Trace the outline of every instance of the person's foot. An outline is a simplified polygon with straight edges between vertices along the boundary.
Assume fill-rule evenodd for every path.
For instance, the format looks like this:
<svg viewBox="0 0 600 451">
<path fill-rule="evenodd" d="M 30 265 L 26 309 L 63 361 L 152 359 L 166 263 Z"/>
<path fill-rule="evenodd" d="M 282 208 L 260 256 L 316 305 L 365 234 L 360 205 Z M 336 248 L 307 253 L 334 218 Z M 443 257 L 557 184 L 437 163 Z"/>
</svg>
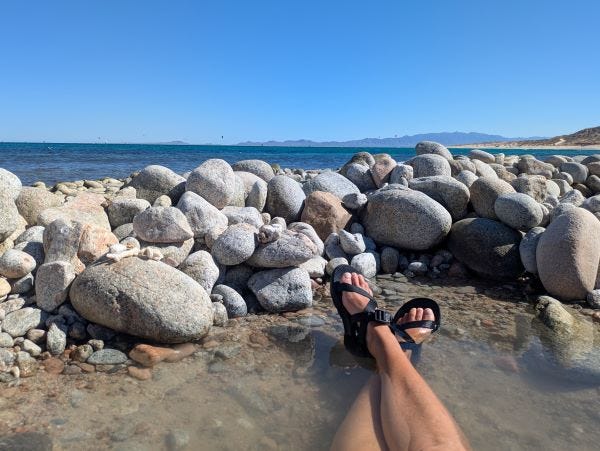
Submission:
<svg viewBox="0 0 600 451">
<path fill-rule="evenodd" d="M 435 321 L 435 316 L 433 311 L 427 307 L 426 309 L 420 308 L 413 308 L 396 322 L 398 325 L 415 321 L 428 320 Z M 416 343 L 420 343 L 426 339 L 433 331 L 429 328 L 410 328 L 405 330 L 413 339 Z M 405 341 L 398 337 L 397 337 L 401 343 Z"/>
</svg>

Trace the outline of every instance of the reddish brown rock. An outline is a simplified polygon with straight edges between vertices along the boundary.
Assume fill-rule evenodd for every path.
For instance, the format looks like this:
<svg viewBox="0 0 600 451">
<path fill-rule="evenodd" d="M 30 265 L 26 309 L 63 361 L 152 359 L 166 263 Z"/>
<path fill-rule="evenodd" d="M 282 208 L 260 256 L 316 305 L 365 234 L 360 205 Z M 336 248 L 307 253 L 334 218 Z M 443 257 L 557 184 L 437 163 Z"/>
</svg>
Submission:
<svg viewBox="0 0 600 451">
<path fill-rule="evenodd" d="M 38 225 L 47 226 L 55 220 L 59 218 L 76 222 L 83 224 L 92 224 L 110 231 L 111 229 L 108 217 L 102 205 L 105 201 L 104 196 L 97 194 L 85 192 L 81 192 L 74 198 L 59 207 L 49 208 L 42 211 L 37 218 Z"/>
<path fill-rule="evenodd" d="M 85 265 L 92 263 L 108 251 L 108 248 L 112 245 L 118 243 L 117 237 L 112 233 L 101 227 L 91 224 L 86 224 L 84 227 L 79 246 L 78 257 Z"/>
<path fill-rule="evenodd" d="M 342 205 L 341 201 L 333 194 L 321 191 L 315 191 L 308 196 L 305 201 L 305 205 L 301 217 L 301 221 L 309 224 L 313 227 L 320 238 L 324 240 L 331 234 L 345 228 L 351 219 L 351 215 Z"/>
<path fill-rule="evenodd" d="M 148 368 L 141 368 L 133 366 L 129 366 L 127 369 L 129 375 L 134 378 L 142 381 L 150 379 L 152 376 L 151 370 Z"/>
<path fill-rule="evenodd" d="M 151 367 L 159 363 L 169 357 L 174 358 L 177 353 L 174 349 L 153 346 L 146 344 L 137 344 L 130 352 L 128 357 L 146 367 Z"/>
<path fill-rule="evenodd" d="M 43 364 L 46 372 L 50 374 L 59 374 L 63 372 L 65 365 L 63 361 L 58 358 L 51 357 L 43 361 Z"/>
<path fill-rule="evenodd" d="M 174 353 L 165 357 L 164 361 L 170 363 L 177 362 L 193 354 L 196 350 L 196 346 L 191 343 L 181 343 L 183 344 L 174 345 L 172 349 Z"/>
<path fill-rule="evenodd" d="M 371 168 L 371 174 L 374 181 L 377 187 L 380 188 L 389 181 L 390 175 L 393 169 L 397 166 L 397 162 L 393 160 L 391 156 L 386 154 L 377 155 L 375 164 Z"/>
</svg>

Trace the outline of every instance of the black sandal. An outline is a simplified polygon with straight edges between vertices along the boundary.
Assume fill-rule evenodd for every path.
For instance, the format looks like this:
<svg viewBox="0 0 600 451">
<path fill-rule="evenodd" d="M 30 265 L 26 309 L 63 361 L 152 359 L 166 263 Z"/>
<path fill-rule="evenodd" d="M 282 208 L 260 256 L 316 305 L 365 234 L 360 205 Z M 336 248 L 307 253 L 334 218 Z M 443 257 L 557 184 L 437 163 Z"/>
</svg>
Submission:
<svg viewBox="0 0 600 451">
<path fill-rule="evenodd" d="M 438 304 L 431 299 L 425 298 L 416 298 L 407 302 L 398 310 L 394 316 L 390 326 L 396 337 L 404 341 L 399 343 L 403 350 L 411 350 L 411 360 L 415 365 L 420 358 L 421 346 L 422 342 L 416 343 L 410 334 L 406 332 L 407 329 L 416 328 L 428 328 L 432 330 L 430 335 L 438 330 L 441 325 L 441 312 Z M 423 320 L 410 322 L 401 324 L 397 324 L 398 320 L 413 308 L 428 308 L 432 310 L 434 314 L 434 320 Z"/>
<path fill-rule="evenodd" d="M 343 322 L 344 328 L 344 346 L 354 355 L 360 357 L 372 357 L 367 347 L 366 338 L 367 326 L 369 322 L 374 321 L 380 323 L 389 325 L 391 322 L 391 316 L 389 312 L 377 308 L 377 303 L 371 295 L 360 287 L 350 284 L 339 282 L 344 273 L 353 273 L 362 274 L 350 265 L 340 265 L 333 271 L 330 292 L 335 306 Z M 343 292 L 354 292 L 366 297 L 370 300 L 362 312 L 352 315 L 347 310 L 344 306 L 342 300 L 342 296 Z"/>
</svg>

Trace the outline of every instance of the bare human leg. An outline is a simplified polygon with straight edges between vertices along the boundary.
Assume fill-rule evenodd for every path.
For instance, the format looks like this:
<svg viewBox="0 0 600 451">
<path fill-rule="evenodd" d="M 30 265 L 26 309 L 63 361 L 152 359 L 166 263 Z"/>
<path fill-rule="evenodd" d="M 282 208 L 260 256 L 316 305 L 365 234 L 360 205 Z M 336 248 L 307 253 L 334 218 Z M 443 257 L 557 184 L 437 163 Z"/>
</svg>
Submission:
<svg viewBox="0 0 600 451">
<path fill-rule="evenodd" d="M 364 449 L 421 450 L 429 449 L 462 450 L 469 449 L 468 444 L 455 422 L 429 387 L 413 367 L 409 359 L 398 345 L 398 341 L 386 325 L 376 325 L 370 323 L 367 332 L 367 343 L 370 351 L 377 361 L 379 374 L 362 390 L 335 437 L 332 449 Z M 357 293 L 344 293 L 342 299 L 347 310 L 352 314 L 362 311 L 369 300 Z M 423 318 L 428 319 L 433 313 L 429 310 L 412 309 L 407 315 L 400 319 L 399 323 Z M 342 282 L 354 284 L 370 292 L 367 282 L 360 275 L 346 273 L 342 278 Z M 426 334 L 425 330 L 407 330 L 416 340 Z M 373 412 L 379 402 L 379 416 Z M 376 389 L 379 388 L 379 397 Z"/>
</svg>

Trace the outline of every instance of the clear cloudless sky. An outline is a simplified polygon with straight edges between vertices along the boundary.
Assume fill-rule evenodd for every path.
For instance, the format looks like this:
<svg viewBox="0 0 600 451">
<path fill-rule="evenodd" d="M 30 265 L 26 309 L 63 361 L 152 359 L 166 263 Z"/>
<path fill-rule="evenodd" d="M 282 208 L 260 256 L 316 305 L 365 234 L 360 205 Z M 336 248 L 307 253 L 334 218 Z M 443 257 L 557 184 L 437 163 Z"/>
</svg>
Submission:
<svg viewBox="0 0 600 451">
<path fill-rule="evenodd" d="M 342 140 L 443 131 L 475 131 L 512 136 L 553 136 L 600 124 L 600 2 L 596 0 L 410 0 L 369 1 L 341 0 L 248 0 L 230 1 L 72 0 L 0 0 L 0 141 L 107 142 L 150 142 L 180 140 L 192 143 L 235 143 L 245 140 L 293 139 Z"/>
</svg>

